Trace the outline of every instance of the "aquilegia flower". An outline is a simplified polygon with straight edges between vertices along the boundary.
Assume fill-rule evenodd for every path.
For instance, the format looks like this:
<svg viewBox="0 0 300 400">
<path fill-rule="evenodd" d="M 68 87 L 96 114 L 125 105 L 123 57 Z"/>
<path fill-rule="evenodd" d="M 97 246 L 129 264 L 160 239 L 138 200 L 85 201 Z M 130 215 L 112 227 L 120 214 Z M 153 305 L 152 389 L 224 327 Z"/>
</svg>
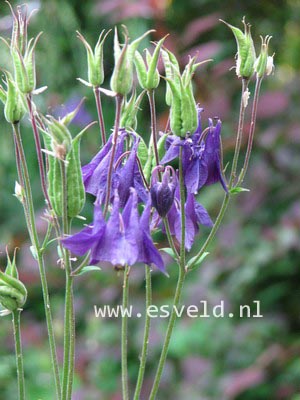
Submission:
<svg viewBox="0 0 300 400">
<path fill-rule="evenodd" d="M 114 265 L 133 265 L 139 262 L 150 265 L 155 264 L 161 271 L 165 272 L 164 263 L 160 254 L 154 245 L 150 235 L 149 222 L 151 206 L 150 199 L 147 203 L 145 208 L 140 218 L 138 211 L 138 199 L 136 191 L 133 187 L 130 191 L 130 195 L 122 212 L 120 210 L 120 200 L 116 190 L 115 192 L 111 214 L 106 222 L 101 211 L 101 206 L 97 200 L 95 204 L 93 226 L 88 226 L 78 233 L 66 238 L 62 240 L 63 245 L 73 253 L 78 256 L 82 256 L 89 251 L 91 252 L 90 263 L 95 264 L 101 261 L 107 261 Z"/>
<path fill-rule="evenodd" d="M 212 227 L 213 223 L 208 213 L 204 207 L 199 203 L 197 201 L 194 194 L 188 192 L 187 195 L 185 205 L 185 246 L 188 251 L 190 250 L 194 241 L 195 237 L 199 231 L 199 225 L 203 225 L 208 227 Z M 167 214 L 167 218 L 169 223 L 170 233 L 175 236 L 179 243 L 181 243 L 181 212 L 180 201 L 179 184 L 178 184 L 175 191 L 175 198 L 170 210 Z M 153 225 L 157 226 L 160 222 L 160 219 L 157 214 L 153 218 Z"/>
<path fill-rule="evenodd" d="M 173 135 L 169 136 L 166 141 L 166 153 L 161 161 L 162 165 L 168 163 L 179 156 L 179 147 L 183 145 L 183 171 L 185 184 L 188 192 L 196 194 L 204 185 L 209 185 L 217 182 L 221 183 L 226 192 L 227 188 L 222 172 L 221 165 L 221 141 L 220 137 L 221 127 L 221 122 L 219 119 L 214 126 L 212 119 L 209 119 L 209 128 L 202 133 L 200 113 L 202 109 L 198 108 L 198 126 L 193 135 L 186 139 Z"/>
<path fill-rule="evenodd" d="M 156 166 L 152 173 L 151 184 L 151 190 L 150 190 L 152 202 L 152 206 L 156 209 L 158 213 L 161 217 L 165 217 L 169 211 L 172 205 L 174 200 L 174 196 L 177 183 L 177 177 L 175 172 L 173 168 L 169 166 L 164 167 L 160 166 Z M 159 182 L 159 171 L 164 170 L 162 177 L 162 182 Z"/>
<path fill-rule="evenodd" d="M 119 131 L 114 159 L 114 165 L 111 188 L 111 201 L 117 188 L 120 197 L 121 207 L 123 207 L 128 199 L 131 186 L 136 189 L 139 199 L 146 202 L 148 197 L 139 169 L 137 161 L 137 152 L 139 139 L 132 133 L 131 135 L 123 129 Z M 107 187 L 107 177 L 112 151 L 112 134 L 107 142 L 90 163 L 82 167 L 83 179 L 86 192 L 92 194 L 97 197 L 98 201 L 103 204 L 106 195 Z M 124 149 L 126 139 L 130 137 L 134 140 L 127 160 Z"/>
</svg>

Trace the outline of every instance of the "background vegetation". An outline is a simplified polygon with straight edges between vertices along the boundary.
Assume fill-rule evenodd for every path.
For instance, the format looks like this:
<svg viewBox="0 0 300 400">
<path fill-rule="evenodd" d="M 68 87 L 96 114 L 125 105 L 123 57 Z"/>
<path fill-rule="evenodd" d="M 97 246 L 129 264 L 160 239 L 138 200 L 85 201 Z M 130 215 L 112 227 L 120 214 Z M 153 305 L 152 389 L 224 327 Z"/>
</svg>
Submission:
<svg viewBox="0 0 300 400">
<path fill-rule="evenodd" d="M 100 31 L 123 23 L 127 25 L 132 39 L 149 28 L 156 28 L 152 41 L 168 33 L 167 46 L 178 55 L 183 65 L 188 55 L 198 52 L 199 59 L 214 58 L 213 62 L 196 72 L 195 89 L 197 100 L 205 107 L 204 119 L 217 115 L 223 120 L 223 138 L 226 160 L 232 152 L 237 121 L 240 85 L 232 69 L 235 44 L 231 32 L 219 21 L 219 17 L 237 26 L 244 15 L 253 24 L 253 34 L 259 47 L 259 34 L 272 34 L 271 48 L 275 53 L 276 74 L 265 80 L 261 96 L 254 152 L 245 186 L 251 189 L 232 204 L 209 256 L 200 270 L 190 274 L 184 293 L 183 304 L 196 304 L 206 299 L 211 307 L 224 299 L 226 311 L 237 312 L 240 304 L 252 304 L 256 300 L 260 301 L 263 318 L 181 319 L 177 323 L 158 399 L 219 400 L 300 400 L 300 302 L 300 239 L 299 167 L 300 133 L 299 109 L 300 29 L 300 0 L 263 1 L 173 0 L 84 0 L 44 0 L 28 2 L 30 9 L 38 7 L 39 11 L 32 19 L 30 30 L 32 35 L 42 30 L 44 33 L 37 47 L 38 82 L 49 87 L 47 93 L 38 97 L 38 104 L 43 112 L 62 112 L 86 95 L 84 112 L 73 126 L 74 134 L 80 125 L 97 118 L 91 91 L 76 81 L 77 77 L 86 78 L 85 52 L 75 35 L 77 28 L 94 44 Z M 22 320 L 28 399 L 53 400 L 41 291 L 37 268 L 28 250 L 28 240 L 20 204 L 12 195 L 16 177 L 12 137 L 9 126 L 1 115 L 0 124 L 0 246 L 1 268 L 5 265 L 5 246 L 19 247 L 18 264 L 22 279 L 28 287 L 29 295 Z M 76 400 L 120 400 L 120 350 L 119 345 L 120 319 L 95 319 L 93 305 L 120 304 L 121 278 L 112 268 L 104 267 L 101 273 L 94 272 L 77 280 L 75 291 L 77 320 Z M 15 400 L 15 364 L 10 319 L 6 317 L 0 320 L 0 399 Z M 48 275 L 61 357 L 64 275 L 48 251 Z M 156 365 L 166 320 L 152 320 L 151 349 L 143 399 L 146 399 Z M 169 264 L 169 280 L 157 272 L 153 273 L 154 301 L 157 305 L 170 302 L 177 273 Z M 142 335 L 142 320 L 131 319 L 130 324 L 129 350 L 131 379 L 135 379 Z M 43 208 L 31 131 L 28 122 L 23 134 L 31 169 L 35 171 L 34 186 L 41 216 Z M 143 307 L 143 268 L 135 266 L 132 273 L 130 294 L 132 305 Z M 223 191 L 215 186 L 202 191 L 199 198 L 214 218 L 220 204 Z M 84 138 L 82 160 L 85 164 L 98 150 L 99 138 L 96 128 Z M 11 21 L 8 8 L 3 1 L 0 7 L 0 34 L 6 36 L 10 35 Z M 149 133 L 149 109 L 146 101 L 143 105 L 138 131 L 147 137 Z M 163 87 L 157 97 L 160 129 L 164 128 L 167 118 Z M 105 47 L 105 70 L 108 78 L 112 70 L 112 34 Z M 103 103 L 108 130 L 112 125 L 114 109 L 112 99 Z M 0 65 L 7 68 L 6 47 L 0 43 Z M 39 217 L 39 230 L 45 230 L 45 222 Z M 198 239 L 200 245 L 208 232 L 204 230 Z M 89 217 L 91 210 L 89 202 L 83 214 Z"/>
</svg>

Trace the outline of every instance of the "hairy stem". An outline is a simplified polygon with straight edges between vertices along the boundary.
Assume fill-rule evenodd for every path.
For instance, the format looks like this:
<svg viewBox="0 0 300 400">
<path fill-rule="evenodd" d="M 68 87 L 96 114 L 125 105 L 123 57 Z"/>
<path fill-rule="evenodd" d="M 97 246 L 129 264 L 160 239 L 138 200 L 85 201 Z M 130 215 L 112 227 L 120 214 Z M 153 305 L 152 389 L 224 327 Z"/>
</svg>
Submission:
<svg viewBox="0 0 300 400">
<path fill-rule="evenodd" d="M 121 109 L 123 97 L 122 95 L 117 94 L 116 97 L 116 111 L 114 128 L 112 144 L 111 156 L 107 175 L 107 185 L 105 202 L 104 211 L 104 217 L 107 213 L 111 195 L 112 173 L 113 173 L 114 161 L 117 143 L 121 114 Z"/>
<path fill-rule="evenodd" d="M 129 400 L 128 379 L 127 351 L 128 335 L 128 317 L 125 310 L 125 315 L 122 317 L 121 340 L 121 358 L 122 380 L 122 388 L 123 400 Z M 123 290 L 123 294 L 122 309 L 126 310 L 128 306 L 129 288 L 129 278 L 130 268 L 127 264 L 124 271 Z"/>
<path fill-rule="evenodd" d="M 251 118 L 250 129 L 249 133 L 248 142 L 245 158 L 244 164 L 239 176 L 237 186 L 238 186 L 243 182 L 249 163 L 251 153 L 252 149 L 255 129 L 258 104 L 260 89 L 263 77 L 262 79 L 258 77 L 256 81 L 256 83 L 253 102 L 252 109 Z"/>
<path fill-rule="evenodd" d="M 45 269 L 44 260 L 40 246 L 39 240 L 36 228 L 34 207 L 33 202 L 32 193 L 29 174 L 21 136 L 19 128 L 19 124 L 14 124 L 13 129 L 17 148 L 20 159 L 20 163 L 24 179 L 24 186 L 25 194 L 27 199 L 29 219 L 30 231 L 32 232 L 31 239 L 36 254 L 36 258 L 39 268 L 44 304 L 50 350 L 51 354 L 51 359 L 55 383 L 57 400 L 61 399 L 60 391 L 61 393 L 61 387 L 58 364 L 57 357 L 55 340 L 53 328 L 51 307 L 50 304 L 48 288 Z"/>
<path fill-rule="evenodd" d="M 16 360 L 17 370 L 18 386 L 19 400 L 25 400 L 25 389 L 24 374 L 23 359 L 21 339 L 20 318 L 21 310 L 15 310 L 12 314 L 14 336 L 15 346 Z"/>
<path fill-rule="evenodd" d="M 181 296 L 186 274 L 185 265 L 185 191 L 183 174 L 182 161 L 182 146 L 180 147 L 179 162 L 179 177 L 180 191 L 181 213 L 181 240 L 180 253 L 179 272 L 176 290 L 175 294 L 171 313 L 161 354 L 157 370 L 151 392 L 148 400 L 155 400 L 159 387 L 162 375 L 168 352 L 170 342 L 173 331 L 177 317 L 176 311 L 180 303 Z"/>
<path fill-rule="evenodd" d="M 155 157 L 156 165 L 159 165 L 159 157 L 157 145 L 157 123 L 156 119 L 155 100 L 155 94 L 154 90 L 152 90 L 147 92 L 149 100 L 150 109 L 151 117 L 151 122 L 152 140 L 154 153 Z"/>
<path fill-rule="evenodd" d="M 98 118 L 100 129 L 102 144 L 102 146 L 105 145 L 106 141 L 106 133 L 104 120 L 102 108 L 101 99 L 101 94 L 99 88 L 100 87 L 95 86 L 93 89 L 96 103 Z"/>
<path fill-rule="evenodd" d="M 148 310 L 152 302 L 151 274 L 151 270 L 150 270 L 149 266 L 145 265 L 146 295 L 146 300 L 145 309 L 146 307 L 145 320 L 144 335 L 143 339 L 142 350 L 140 360 L 140 364 L 136 386 L 134 395 L 133 400 L 139 400 L 145 373 L 146 364 L 148 352 L 149 337 L 151 321 L 150 317 L 148 314 Z"/>
<path fill-rule="evenodd" d="M 242 141 L 243 133 L 244 121 L 246 105 L 245 96 L 246 91 L 247 91 L 249 80 L 243 77 L 242 82 L 242 91 L 240 105 L 239 120 L 238 125 L 237 136 L 236 140 L 235 149 L 232 166 L 229 182 L 229 190 L 233 185 L 235 180 L 240 150 Z"/>
<path fill-rule="evenodd" d="M 62 392 L 62 400 L 71 400 L 72 396 L 73 379 L 74 371 L 75 330 L 73 296 L 73 279 L 70 258 L 70 254 L 68 250 L 64 249 L 64 265 L 66 278 L 65 299 L 64 337 L 64 352 L 63 369 Z M 62 214 L 63 230 L 64 235 L 69 235 L 71 225 L 71 221 L 68 217 L 67 198 L 67 178 L 66 167 L 64 161 L 60 162 L 62 182 L 63 204 Z"/>
</svg>

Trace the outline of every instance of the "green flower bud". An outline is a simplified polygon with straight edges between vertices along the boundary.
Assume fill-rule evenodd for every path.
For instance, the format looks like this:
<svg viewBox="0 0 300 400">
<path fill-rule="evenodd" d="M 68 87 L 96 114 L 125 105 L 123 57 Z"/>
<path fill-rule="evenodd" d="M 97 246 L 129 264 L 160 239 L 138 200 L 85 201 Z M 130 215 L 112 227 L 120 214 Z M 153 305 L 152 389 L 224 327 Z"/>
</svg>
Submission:
<svg viewBox="0 0 300 400">
<path fill-rule="evenodd" d="M 274 68 L 273 60 L 273 56 L 269 56 L 268 53 L 268 49 L 269 43 L 272 37 L 267 35 L 264 39 L 261 35 L 261 41 L 262 41 L 260 54 L 255 63 L 255 70 L 257 74 L 257 77 L 262 77 L 265 75 L 270 75 L 272 72 Z"/>
<path fill-rule="evenodd" d="M 114 51 L 115 65 L 111 79 L 111 87 L 112 91 L 116 93 L 124 96 L 130 92 L 132 88 L 133 82 L 133 75 L 134 55 L 140 42 L 152 31 L 149 31 L 145 33 L 130 44 L 128 44 L 128 35 L 125 30 L 125 43 L 123 46 L 122 50 L 121 50 L 117 32 L 115 29 L 114 46 Z"/>
<path fill-rule="evenodd" d="M 231 25 L 226 22 L 221 20 L 223 22 L 231 29 L 235 37 L 237 44 L 238 49 L 237 53 L 236 66 L 236 72 L 237 76 L 247 79 L 251 78 L 254 72 L 254 65 L 256 58 L 255 50 L 253 41 L 251 35 L 251 28 L 250 24 L 246 23 L 244 17 L 242 21 L 244 25 L 244 33 L 238 28 Z"/>
<path fill-rule="evenodd" d="M 106 38 L 110 31 L 108 31 L 104 36 L 104 29 L 100 34 L 99 38 L 95 47 L 94 52 L 91 47 L 82 34 L 77 30 L 77 35 L 85 47 L 87 55 L 88 71 L 88 80 L 89 84 L 95 87 L 101 86 L 104 80 L 103 56 L 103 48 L 104 42 Z"/>
<path fill-rule="evenodd" d="M 134 91 L 131 96 L 128 102 L 124 99 L 122 106 L 121 116 L 120 127 L 125 129 L 128 130 L 136 130 L 137 124 L 137 112 L 138 114 L 140 104 L 145 92 L 143 91 L 136 99 L 136 92 Z"/>
<path fill-rule="evenodd" d="M 136 51 L 134 60 L 135 64 L 140 85 L 143 89 L 150 90 L 156 89 L 158 87 L 160 79 L 159 73 L 157 69 L 157 65 L 161 47 L 166 37 L 164 37 L 158 42 L 152 56 L 146 48 L 146 57 L 147 65 L 145 64 L 143 59 L 139 52 Z"/>
<path fill-rule="evenodd" d="M 4 114 L 6 119 L 9 123 L 16 124 L 22 119 L 26 112 L 25 101 L 23 94 L 19 90 L 16 84 L 13 80 L 11 75 L 6 71 L 6 81 L 5 83 L 7 87 L 7 91 L 6 92 L 2 86 L 0 86 L 0 98 L 4 105 Z"/>
<path fill-rule="evenodd" d="M 7 310 L 12 312 L 20 308 L 25 304 L 27 296 L 27 291 L 24 285 L 19 279 L 15 261 L 15 253 L 12 261 L 7 253 L 7 266 L 5 272 L 0 271 L 0 304 Z"/>
</svg>

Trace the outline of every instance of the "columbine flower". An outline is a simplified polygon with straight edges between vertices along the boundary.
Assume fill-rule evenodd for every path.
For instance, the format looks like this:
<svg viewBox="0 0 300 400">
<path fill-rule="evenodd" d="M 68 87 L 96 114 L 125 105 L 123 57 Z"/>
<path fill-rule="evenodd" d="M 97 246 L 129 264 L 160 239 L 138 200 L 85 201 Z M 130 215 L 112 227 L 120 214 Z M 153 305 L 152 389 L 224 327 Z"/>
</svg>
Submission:
<svg viewBox="0 0 300 400">
<path fill-rule="evenodd" d="M 106 261 L 116 265 L 132 265 L 139 262 L 147 264 L 155 264 L 161 271 L 165 271 L 164 263 L 161 256 L 152 241 L 149 228 L 149 222 L 151 205 L 149 200 L 140 218 L 137 207 L 138 200 L 136 191 L 132 187 L 129 198 L 122 212 L 120 212 L 120 198 L 115 190 L 113 205 L 111 214 L 107 222 L 104 219 L 99 202 L 96 200 L 94 211 L 94 221 L 93 226 L 86 227 L 78 233 L 62 240 L 63 245 L 73 253 L 78 256 L 82 256 L 91 250 L 90 263 L 95 264 L 101 261 Z"/>
<path fill-rule="evenodd" d="M 130 151 L 129 156 L 123 165 L 123 159 L 125 159 L 124 148 L 126 138 L 130 135 L 124 130 L 120 130 L 117 142 L 116 150 L 114 158 L 114 167 L 112 180 L 111 199 L 112 200 L 115 190 L 118 189 L 122 208 L 124 206 L 129 196 L 130 187 L 135 187 L 139 197 L 143 201 L 147 201 L 148 196 L 140 173 L 137 161 L 137 157 L 138 141 L 137 137 L 132 134 L 133 141 L 133 145 Z M 97 197 L 101 205 L 105 199 L 107 187 L 107 175 L 111 156 L 112 146 L 112 135 L 105 145 L 91 161 L 91 162 L 82 168 L 83 178 L 86 192 L 92 194 Z"/>
<path fill-rule="evenodd" d="M 218 119 L 216 126 L 209 118 L 209 126 L 206 130 L 202 132 L 200 114 L 202 109 L 198 108 L 198 127 L 192 136 L 187 139 L 183 139 L 173 135 L 169 136 L 166 142 L 167 152 L 161 161 L 162 165 L 167 163 L 179 156 L 179 146 L 183 146 L 183 169 L 185 185 L 189 193 L 196 193 L 205 185 L 209 185 L 217 182 L 221 183 L 225 191 L 227 191 L 227 187 L 222 174 L 221 165 L 221 141 L 220 137 L 221 127 L 221 121 Z"/>
<path fill-rule="evenodd" d="M 163 167 L 159 166 L 154 169 L 152 173 L 151 184 L 151 190 L 150 190 L 152 202 L 152 206 L 156 209 L 158 213 L 161 217 L 165 217 L 169 211 L 173 203 L 174 199 L 175 190 L 177 183 L 177 179 L 176 174 L 173 168 L 169 166 Z M 162 182 L 159 182 L 158 173 L 162 169 L 164 169 L 164 172 L 162 176 Z"/>
<path fill-rule="evenodd" d="M 185 246 L 188 251 L 191 249 L 195 237 L 199 231 L 199 225 L 203 225 L 209 227 L 211 227 L 213 224 L 208 213 L 204 207 L 196 201 L 194 194 L 188 192 L 185 204 Z M 175 198 L 170 210 L 167 215 L 168 220 L 171 234 L 175 236 L 179 243 L 181 242 L 181 213 L 180 200 L 179 185 L 177 185 L 175 192 Z M 159 224 L 161 220 L 156 219 L 155 225 Z M 155 220 L 155 217 L 152 219 Z"/>
</svg>

